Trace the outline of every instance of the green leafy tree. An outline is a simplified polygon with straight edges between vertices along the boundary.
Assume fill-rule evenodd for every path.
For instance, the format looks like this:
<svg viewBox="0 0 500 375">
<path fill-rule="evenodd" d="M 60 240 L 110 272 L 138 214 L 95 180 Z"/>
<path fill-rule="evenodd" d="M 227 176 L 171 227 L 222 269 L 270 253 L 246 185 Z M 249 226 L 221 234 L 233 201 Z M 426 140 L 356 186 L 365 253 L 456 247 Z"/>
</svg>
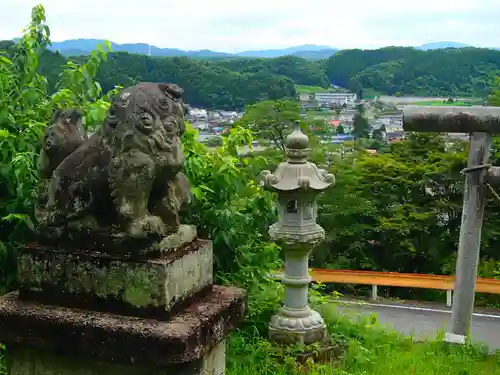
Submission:
<svg viewBox="0 0 500 375">
<path fill-rule="evenodd" d="M 382 129 L 381 128 L 379 129 L 374 129 L 372 133 L 372 136 L 373 140 L 379 141 L 383 141 L 384 139 L 384 134 Z"/>
<path fill-rule="evenodd" d="M 340 115 L 343 109 L 342 106 L 335 106 L 334 110 L 337 118 L 339 118 Z"/>
<path fill-rule="evenodd" d="M 487 101 L 488 105 L 495 106 L 500 106 L 500 77 L 496 77 L 495 85 L 493 85 L 492 89 Z"/>
<path fill-rule="evenodd" d="M 324 119 L 317 119 L 309 121 L 309 123 L 310 129 L 313 135 L 321 140 L 327 137 L 331 136 L 336 133 L 335 132 L 334 128 Z"/>
<path fill-rule="evenodd" d="M 238 125 L 242 127 L 250 130 L 255 134 L 258 139 L 267 141 L 274 145 L 285 154 L 285 140 L 296 121 L 301 121 L 299 102 L 287 100 L 276 100 L 274 101 L 265 101 L 249 106 L 246 110 L 242 118 L 238 121 Z"/>
<path fill-rule="evenodd" d="M 432 135 L 410 135 L 408 140 L 393 145 L 390 154 L 367 154 L 362 151 L 349 155 L 340 163 L 333 164 L 338 183 L 331 193 L 322 197 L 323 208 L 320 212 L 320 220 L 328 232 L 329 245 L 315 256 L 315 260 L 324 264 L 330 262 L 342 267 L 357 269 L 372 269 L 388 271 L 435 273 L 442 272 L 450 257 L 455 253 L 460 223 L 461 191 L 462 181 L 459 173 L 465 162 L 465 153 L 461 150 L 451 153 L 446 150 L 446 139 Z"/>
<path fill-rule="evenodd" d="M 276 249 L 267 242 L 267 228 L 275 218 L 273 198 L 269 193 L 265 193 L 253 178 L 249 178 L 248 170 L 237 154 L 237 148 L 244 145 L 251 146 L 253 139 L 249 130 L 235 126 L 227 137 L 223 137 L 221 146 L 211 150 L 197 141 L 196 131 L 189 127 L 183 138 L 184 149 L 186 154 L 186 171 L 192 185 L 191 189 L 195 198 L 186 215 L 187 220 L 197 225 L 202 237 L 213 239 L 216 258 L 216 267 L 219 277 L 229 279 L 239 284 L 247 284 L 258 275 L 269 271 L 264 265 L 275 264 L 278 259 Z"/>
<path fill-rule="evenodd" d="M 63 65 L 59 81 L 56 86 L 58 90 L 51 98 L 54 107 L 59 108 L 76 107 L 83 111 L 84 117 L 84 122 L 87 129 L 92 129 L 103 122 L 110 104 L 111 98 L 119 92 L 120 86 L 114 87 L 109 93 L 104 94 L 100 84 L 94 79 L 98 72 L 101 64 L 107 60 L 108 52 L 111 51 L 111 44 L 107 42 L 102 45 L 98 45 L 96 50 L 92 51 L 88 58 L 80 64 L 70 61 Z"/>
<path fill-rule="evenodd" d="M 46 17 L 44 7 L 40 5 L 33 8 L 30 23 L 16 44 L 5 43 L 6 49 L 0 53 L 0 133 L 0 269 L 8 271 L 0 273 L 0 284 L 6 284 L 14 275 L 11 262 L 12 249 L 17 241 L 25 241 L 30 238 L 33 228 L 32 213 L 36 197 L 35 188 L 37 181 L 36 162 L 45 128 L 50 120 L 54 109 L 62 107 L 79 107 L 83 109 L 85 117 L 90 124 L 102 121 L 105 115 L 105 110 L 109 105 L 108 98 L 113 92 L 103 97 L 98 85 L 94 80 L 100 62 L 104 57 L 104 51 L 100 50 L 90 56 L 87 62 L 82 65 L 70 63 L 63 67 L 60 82 L 57 86 L 59 91 L 50 96 L 47 79 L 39 73 L 40 55 L 44 54 L 50 42 L 50 30 L 46 23 Z"/>
<path fill-rule="evenodd" d="M 49 43 L 50 30 L 46 24 L 45 10 L 42 6 L 33 7 L 30 25 L 24 30 L 23 36 L 16 45 L 11 45 L 0 56 L 0 115 L 0 268 L 10 272 L 0 272 L 0 284 L 6 285 L 14 275 L 10 255 L 9 246 L 12 239 L 20 238 L 24 234 L 27 227 L 32 229 L 33 225 L 30 214 L 30 209 L 35 197 L 33 188 L 37 180 L 35 169 L 35 162 L 46 121 L 50 118 L 51 110 L 48 106 L 47 87 L 47 80 L 37 72 L 38 62 L 38 55 Z"/>
<path fill-rule="evenodd" d="M 369 138 L 371 130 L 368 120 L 365 116 L 365 106 L 361 104 L 357 106 L 357 112 L 354 116 L 353 121 L 353 127 L 352 134 L 357 138 Z"/>
</svg>

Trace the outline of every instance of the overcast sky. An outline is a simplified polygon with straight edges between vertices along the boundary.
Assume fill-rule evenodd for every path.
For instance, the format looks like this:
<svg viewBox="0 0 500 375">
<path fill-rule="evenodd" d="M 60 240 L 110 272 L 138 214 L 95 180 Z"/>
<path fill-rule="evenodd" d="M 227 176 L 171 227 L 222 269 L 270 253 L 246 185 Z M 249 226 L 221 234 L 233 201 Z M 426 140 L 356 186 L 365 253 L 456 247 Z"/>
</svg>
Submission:
<svg viewBox="0 0 500 375">
<path fill-rule="evenodd" d="M 483 47 L 500 47 L 500 0 L 252 0 L 248 1 L 224 0 L 45 0 L 43 4 L 46 10 L 53 41 L 77 38 L 96 38 L 110 40 L 117 43 L 144 42 L 158 46 L 192 50 L 205 49 L 228 52 L 256 49 L 280 48 L 304 44 L 316 44 L 342 48 L 374 48 L 390 45 L 417 45 L 438 41 L 455 41 Z M 41 1 L 21 0 L 0 0 L 0 39 L 8 39 L 19 36 L 23 28 L 29 22 L 31 8 Z"/>
</svg>

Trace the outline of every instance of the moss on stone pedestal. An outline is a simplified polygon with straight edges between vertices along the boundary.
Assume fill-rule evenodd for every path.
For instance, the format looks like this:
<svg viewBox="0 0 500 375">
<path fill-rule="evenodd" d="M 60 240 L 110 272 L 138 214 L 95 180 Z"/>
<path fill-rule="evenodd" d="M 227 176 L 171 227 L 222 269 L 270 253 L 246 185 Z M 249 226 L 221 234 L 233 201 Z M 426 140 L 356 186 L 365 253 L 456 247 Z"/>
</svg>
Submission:
<svg viewBox="0 0 500 375">
<path fill-rule="evenodd" d="M 90 364 L 97 361 L 119 366 L 165 368 L 195 362 L 207 355 L 216 347 L 245 315 L 245 296 L 242 290 L 226 287 L 212 286 L 206 294 L 189 303 L 181 310 L 166 320 L 144 319 L 138 317 L 50 305 L 20 299 L 16 292 L 0 297 L 0 342 L 4 342 L 9 351 L 17 347 L 28 349 L 34 348 L 48 355 L 52 354 L 62 358 L 74 358 Z M 66 369 L 71 370 L 75 366 L 68 364 Z"/>
<path fill-rule="evenodd" d="M 188 363 L 174 364 L 168 367 L 146 366 L 130 366 L 119 364 L 115 364 L 78 358 L 56 356 L 54 354 L 30 348 L 25 348 L 14 345 L 10 346 L 8 354 L 9 356 L 8 367 L 9 375 L 129 375 L 224 375 L 225 371 L 225 341 L 222 341 L 200 359 Z"/>
<path fill-rule="evenodd" d="M 65 251 L 60 249 L 43 247 L 32 247 L 21 249 L 18 260 L 20 281 L 20 291 L 22 297 L 38 300 L 48 303 L 126 313 L 134 309 L 133 314 L 157 316 L 170 311 L 177 305 L 213 283 L 213 255 L 211 242 L 199 240 L 192 241 L 189 234 L 183 233 L 174 238 L 165 239 L 165 251 L 162 255 L 149 259 L 119 259 L 116 255 L 93 251 Z M 191 239 L 180 247 L 171 247 Z M 139 313 L 142 308 L 144 314 Z"/>
</svg>

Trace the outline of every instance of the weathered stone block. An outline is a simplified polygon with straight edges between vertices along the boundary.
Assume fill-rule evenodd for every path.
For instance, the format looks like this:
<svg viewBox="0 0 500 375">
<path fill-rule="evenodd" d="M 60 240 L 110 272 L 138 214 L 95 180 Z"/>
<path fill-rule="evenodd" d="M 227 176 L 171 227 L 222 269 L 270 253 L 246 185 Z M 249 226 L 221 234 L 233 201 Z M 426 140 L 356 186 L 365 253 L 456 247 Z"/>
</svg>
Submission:
<svg viewBox="0 0 500 375">
<path fill-rule="evenodd" d="M 178 308 L 191 297 L 213 284 L 213 254 L 211 242 L 198 239 L 175 248 L 170 248 L 148 259 L 131 257 L 125 258 L 101 251 L 76 250 L 68 251 L 62 249 L 50 247 L 32 246 L 21 249 L 18 260 L 20 281 L 20 297 L 51 304 L 127 314 L 139 316 L 164 318 Z"/>
<path fill-rule="evenodd" d="M 25 348 L 14 345 L 8 349 L 9 365 L 8 375 L 125 375 L 225 375 L 225 339 L 199 359 L 186 363 L 176 364 L 162 368 L 153 366 L 136 366 L 106 363 L 101 361 L 85 360 L 79 358 L 61 357 L 53 354 L 38 350 Z"/>
<path fill-rule="evenodd" d="M 166 321 L 133 317 L 115 314 L 47 305 L 20 299 L 17 293 L 12 293 L 0 298 L 0 342 L 6 343 L 8 360 L 12 375 L 80 375 L 137 374 L 223 375 L 223 339 L 245 315 L 245 296 L 243 291 L 235 288 L 212 286 L 204 296 L 189 305 Z"/>
</svg>

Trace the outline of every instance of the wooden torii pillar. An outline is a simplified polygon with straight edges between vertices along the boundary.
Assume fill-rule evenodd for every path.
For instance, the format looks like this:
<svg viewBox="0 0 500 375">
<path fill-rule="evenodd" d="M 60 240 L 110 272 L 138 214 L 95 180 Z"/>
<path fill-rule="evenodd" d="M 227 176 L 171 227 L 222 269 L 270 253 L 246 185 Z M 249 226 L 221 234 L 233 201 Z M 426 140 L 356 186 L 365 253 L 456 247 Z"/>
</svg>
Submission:
<svg viewBox="0 0 500 375">
<path fill-rule="evenodd" d="M 440 107 L 408 107 L 403 110 L 403 127 L 404 131 L 448 133 L 469 133 L 469 151 L 467 167 L 462 171 L 465 175 L 465 184 L 456 271 L 456 278 L 452 310 L 451 332 L 445 333 L 445 342 L 464 344 L 468 335 L 474 307 L 476 281 L 480 250 L 481 232 L 484 210 L 486 190 L 486 183 L 490 180 L 499 180 L 500 168 L 492 166 L 488 163 L 492 138 L 492 134 L 500 133 L 500 107 L 465 107 L 444 106 Z"/>
</svg>

